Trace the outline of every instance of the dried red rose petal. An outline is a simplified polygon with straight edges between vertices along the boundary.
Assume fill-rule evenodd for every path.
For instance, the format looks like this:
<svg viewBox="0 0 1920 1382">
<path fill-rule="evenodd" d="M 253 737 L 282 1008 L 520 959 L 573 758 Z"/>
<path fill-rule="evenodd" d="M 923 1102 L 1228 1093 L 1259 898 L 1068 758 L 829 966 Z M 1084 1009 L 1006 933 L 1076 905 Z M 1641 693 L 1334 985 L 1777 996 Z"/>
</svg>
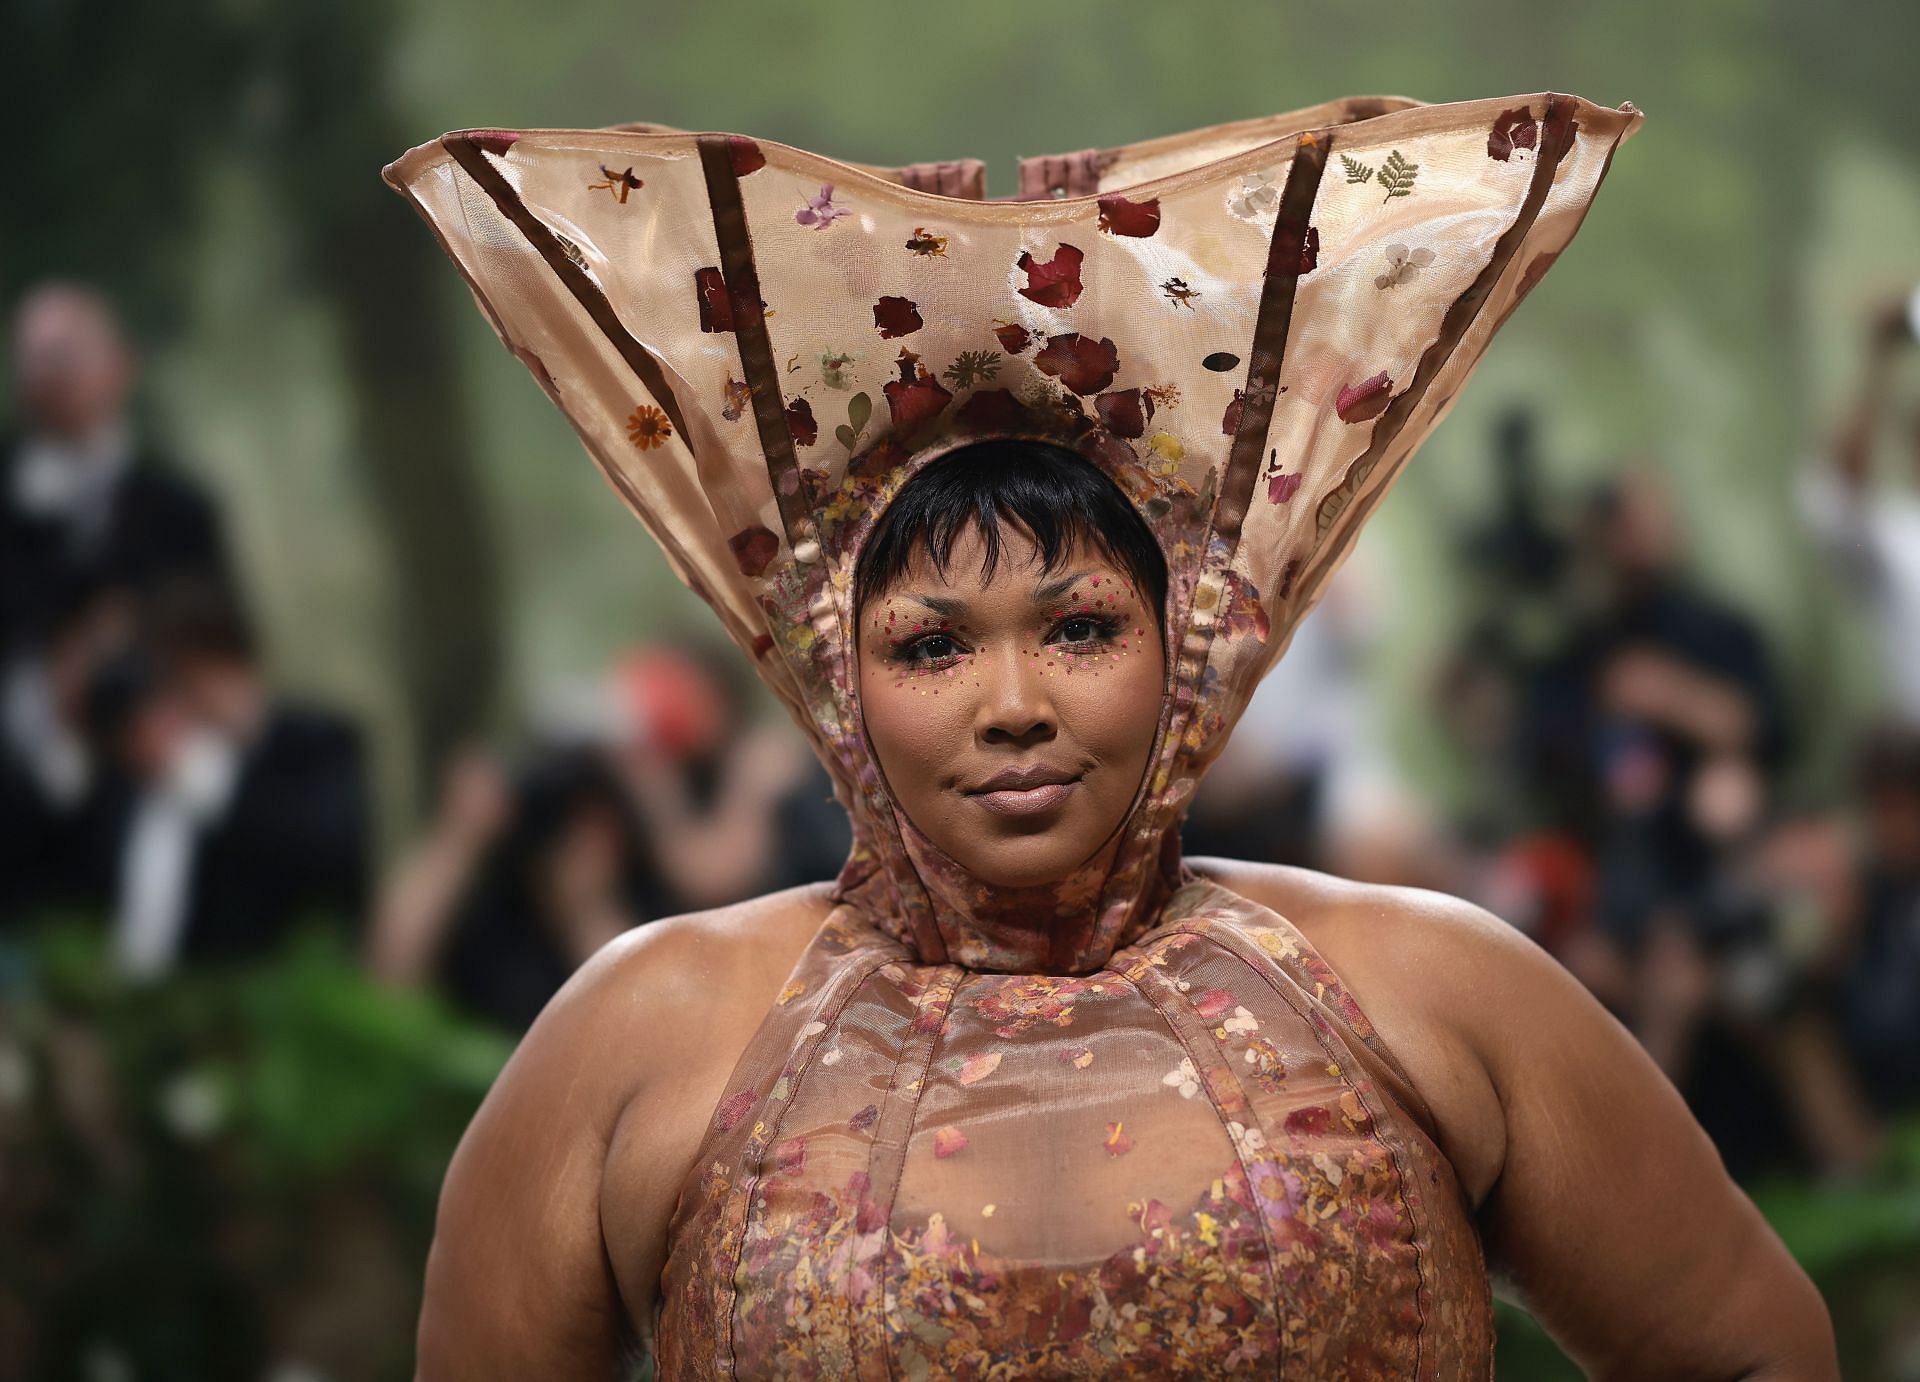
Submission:
<svg viewBox="0 0 1920 1382">
<path fill-rule="evenodd" d="M 951 400 L 953 394 L 920 365 L 918 355 L 903 347 L 897 361 L 900 378 L 889 382 L 883 387 L 895 431 L 904 434 L 909 434 L 939 414 Z"/>
<path fill-rule="evenodd" d="M 717 1129 L 727 1131 L 735 1126 L 752 1106 L 754 1099 L 753 1090 L 738 1090 L 725 1098 L 717 1107 L 714 1122 Z"/>
<path fill-rule="evenodd" d="M 1268 482 L 1268 493 L 1270 501 L 1276 504 L 1283 504 L 1292 499 L 1299 488 L 1303 478 L 1301 471 L 1271 476 Z"/>
<path fill-rule="evenodd" d="M 1027 409 L 1009 390 L 1002 388 L 976 390 L 956 413 L 956 420 L 969 429 L 982 431 L 1017 430 L 1026 420 Z"/>
<path fill-rule="evenodd" d="M 911 299 L 898 296 L 881 296 L 873 307 L 874 322 L 883 338 L 894 338 L 910 334 L 920 329 L 924 324 L 916 305 Z"/>
<path fill-rule="evenodd" d="M 733 171 L 737 177 L 743 177 L 764 166 L 766 161 L 764 153 L 755 141 L 744 136 L 728 135 L 728 145 Z"/>
<path fill-rule="evenodd" d="M 996 327 L 994 332 L 1003 350 L 1010 354 L 1018 354 L 1024 351 L 1031 342 L 1031 335 L 1024 326 L 1016 323 Z"/>
<path fill-rule="evenodd" d="M 755 525 L 735 534 L 729 542 L 742 572 L 749 577 L 759 577 L 778 552 L 779 541 L 775 534 L 764 526 Z"/>
<path fill-rule="evenodd" d="M 1343 421 L 1355 423 L 1375 418 L 1386 409 L 1391 399 L 1392 380 L 1385 371 L 1361 382 L 1341 389 L 1336 400 L 1336 411 Z"/>
<path fill-rule="evenodd" d="M 1073 305 L 1082 291 L 1080 272 L 1084 252 L 1071 244 L 1059 243 L 1052 259 L 1045 262 L 1035 260 L 1030 252 L 1023 250 L 1016 262 L 1018 267 L 1027 273 L 1028 284 L 1018 290 L 1023 296 L 1043 306 L 1063 308 Z"/>
<path fill-rule="evenodd" d="M 1159 228 L 1161 217 L 1159 199 L 1155 198 L 1136 203 L 1118 194 L 1100 197 L 1098 228 L 1102 231 L 1119 236 L 1138 237 L 1151 237 Z"/>
<path fill-rule="evenodd" d="M 704 332 L 727 332 L 735 330 L 732 307 L 722 271 L 718 267 L 708 266 L 696 270 L 696 293 L 698 302 L 700 330 Z"/>
<path fill-rule="evenodd" d="M 1075 333 L 1065 333 L 1051 338 L 1046 347 L 1034 357 L 1034 365 L 1044 373 L 1057 378 L 1074 393 L 1084 396 L 1099 393 L 1112 383 L 1118 368 L 1117 348 L 1109 338 L 1094 339 Z"/>
<path fill-rule="evenodd" d="M 1141 391 L 1136 388 L 1099 394 L 1095 401 L 1096 410 L 1105 426 L 1117 435 L 1129 438 L 1138 438 L 1143 434 L 1146 419 L 1142 404 Z"/>
<path fill-rule="evenodd" d="M 812 446 L 818 439 L 818 426 L 807 399 L 797 396 L 787 405 L 786 418 L 794 444 L 798 446 Z"/>
<path fill-rule="evenodd" d="M 1489 136 L 1487 150 L 1489 157 L 1501 161 L 1509 161 L 1514 149 L 1533 149 L 1537 147 L 1538 125 L 1527 108 L 1523 107 L 1502 112 L 1495 120 Z"/>
</svg>

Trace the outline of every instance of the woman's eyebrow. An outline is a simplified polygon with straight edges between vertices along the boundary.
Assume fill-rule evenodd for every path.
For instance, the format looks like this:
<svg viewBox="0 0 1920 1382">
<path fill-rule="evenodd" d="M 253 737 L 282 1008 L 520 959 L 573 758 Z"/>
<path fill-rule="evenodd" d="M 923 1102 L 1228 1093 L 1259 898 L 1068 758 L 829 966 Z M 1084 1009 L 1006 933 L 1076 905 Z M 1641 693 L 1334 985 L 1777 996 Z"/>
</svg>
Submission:
<svg viewBox="0 0 1920 1382">
<path fill-rule="evenodd" d="M 949 618 L 957 617 L 966 610 L 966 602 L 960 599 L 919 593 L 903 594 L 902 598 L 924 605 L 936 613 Z"/>
<path fill-rule="evenodd" d="M 1084 569 L 1045 583 L 1035 588 L 1030 598 L 1033 603 L 1048 603 L 1067 593 L 1076 583 L 1092 574 Z"/>
</svg>

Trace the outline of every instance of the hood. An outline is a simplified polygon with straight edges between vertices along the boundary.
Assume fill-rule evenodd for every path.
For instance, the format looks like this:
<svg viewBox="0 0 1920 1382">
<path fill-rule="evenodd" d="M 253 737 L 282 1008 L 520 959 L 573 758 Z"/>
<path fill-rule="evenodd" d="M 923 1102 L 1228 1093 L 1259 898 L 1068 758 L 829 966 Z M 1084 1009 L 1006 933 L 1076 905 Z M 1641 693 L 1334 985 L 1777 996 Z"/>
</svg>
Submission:
<svg viewBox="0 0 1920 1382">
<path fill-rule="evenodd" d="M 467 130 L 416 147 L 384 171 L 433 228 L 495 331 L 569 419 L 606 477 L 807 733 L 854 824 L 854 846 L 836 890 L 923 961 L 996 972 L 1090 973 L 1148 927 L 1182 873 L 1177 827 L 1249 697 L 1418 445 L 1444 417 L 1496 331 L 1571 240 L 1638 110 L 1538 94 L 1440 105 L 1373 96 L 1126 145 L 1022 160 L 1019 196 L 987 200 L 978 159 L 884 167 L 844 162 L 766 139 L 638 124 L 603 130 Z M 1160 540 L 1169 568 L 1166 693 L 1151 761 L 1111 859 L 1046 889 L 1006 891 L 967 875 L 895 810 L 865 736 L 857 700 L 851 576 L 863 542 L 899 485 L 947 449 L 996 436 L 1049 440 L 1085 454 L 1123 489 Z"/>
</svg>

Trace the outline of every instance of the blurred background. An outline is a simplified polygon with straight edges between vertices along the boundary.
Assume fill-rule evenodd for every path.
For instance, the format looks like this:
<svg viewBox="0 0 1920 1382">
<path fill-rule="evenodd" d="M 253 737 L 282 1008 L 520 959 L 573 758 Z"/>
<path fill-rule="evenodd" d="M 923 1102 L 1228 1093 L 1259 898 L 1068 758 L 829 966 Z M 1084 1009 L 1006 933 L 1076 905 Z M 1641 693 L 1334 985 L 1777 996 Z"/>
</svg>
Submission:
<svg viewBox="0 0 1920 1382">
<path fill-rule="evenodd" d="M 847 838 L 823 774 L 485 323 L 423 225 L 378 179 L 385 161 L 449 128 L 653 123 L 749 133 L 876 165 L 982 156 L 992 196 L 1015 192 L 1014 157 L 1125 142 L 1368 92 L 1444 101 L 1557 89 L 1648 112 L 1562 267 L 1516 316 L 1264 687 L 1195 810 L 1188 847 L 1469 895 L 1549 948 L 1646 1044 L 1829 1300 L 1849 1378 L 1920 1378 L 1920 306 L 1920 159 L 1909 102 L 1920 11 L 1885 0 L 1825 9 L 1760 0 L 1559 9 L 1469 0 L 1401 15 L 1274 5 L 1230 14 L 1131 3 L 975 4 L 947 12 L 777 5 L 583 7 L 243 0 L 14 0 L 0 16 L 0 92 L 16 135 L 0 229 L 7 376 L 0 450 L 0 1377 L 405 1378 L 435 1193 L 455 1140 L 518 1035 L 580 960 L 628 926 L 835 873 Z M 1526 1379 L 1579 1376 L 1524 1314 L 1501 1304 L 1501 1372 Z"/>
</svg>

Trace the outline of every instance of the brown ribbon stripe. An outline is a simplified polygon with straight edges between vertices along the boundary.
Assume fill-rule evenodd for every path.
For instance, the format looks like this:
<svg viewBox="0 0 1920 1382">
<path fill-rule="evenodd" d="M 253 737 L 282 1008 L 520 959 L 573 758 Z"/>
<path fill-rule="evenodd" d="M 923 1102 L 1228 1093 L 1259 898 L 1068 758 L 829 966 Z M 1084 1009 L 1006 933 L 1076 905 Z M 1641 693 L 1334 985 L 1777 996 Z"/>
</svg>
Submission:
<svg viewBox="0 0 1920 1382">
<path fill-rule="evenodd" d="M 761 303 L 762 296 L 739 181 L 726 135 L 706 134 L 697 139 L 731 309 L 737 348 L 753 402 L 755 419 L 769 476 L 791 549 L 812 535 L 813 520 L 797 474 L 797 461 Z"/>
<path fill-rule="evenodd" d="M 492 199 L 501 212 L 515 225 L 565 285 L 664 410 L 678 435 L 690 448 L 692 444 L 679 404 L 656 357 L 628 331 L 603 291 L 565 251 L 554 232 L 529 210 L 509 181 L 495 168 L 478 142 L 466 136 L 450 136 L 442 141 L 443 147 Z"/>
</svg>

